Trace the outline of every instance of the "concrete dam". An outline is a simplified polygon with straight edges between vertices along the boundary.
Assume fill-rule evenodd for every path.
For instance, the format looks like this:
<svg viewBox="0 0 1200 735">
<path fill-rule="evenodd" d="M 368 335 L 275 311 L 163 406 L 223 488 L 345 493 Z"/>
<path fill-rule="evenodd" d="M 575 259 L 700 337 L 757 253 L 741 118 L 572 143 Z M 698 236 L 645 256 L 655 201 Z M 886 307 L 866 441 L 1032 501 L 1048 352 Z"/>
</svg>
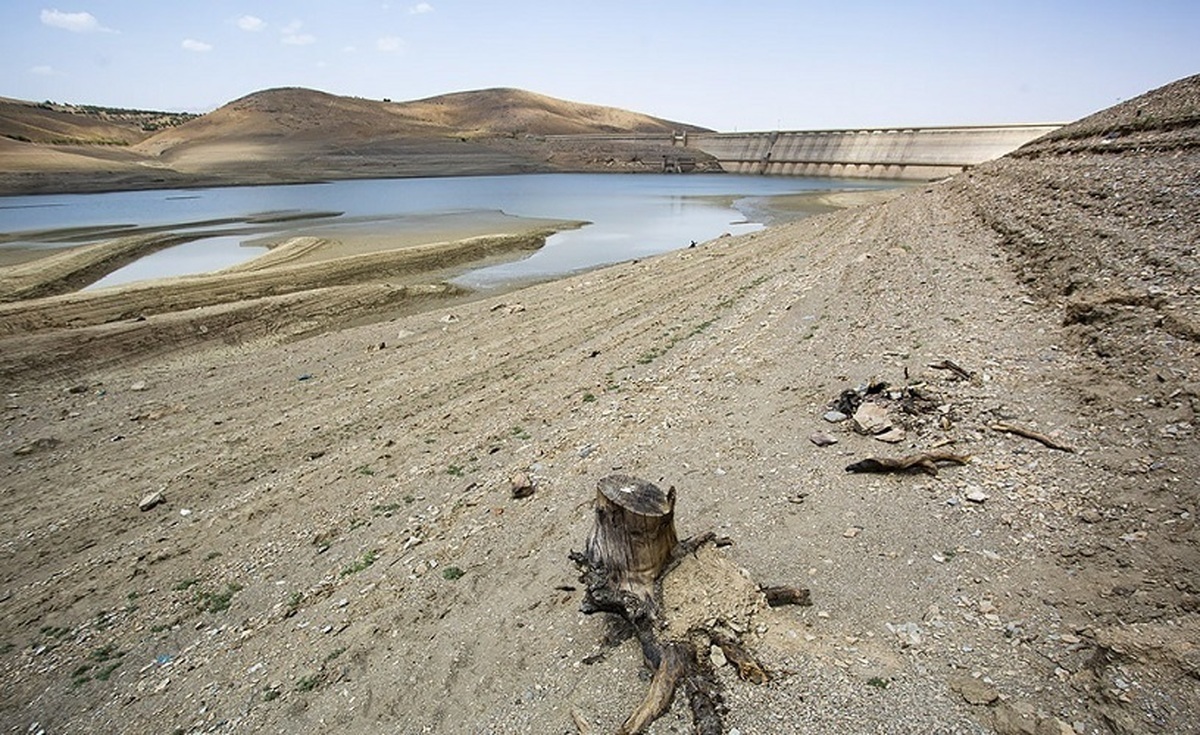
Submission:
<svg viewBox="0 0 1200 735">
<path fill-rule="evenodd" d="M 1033 140 L 1058 128 L 1059 124 L 1015 124 L 986 126 L 878 128 L 870 129 L 756 132 L 736 133 L 684 133 L 652 135 L 547 136 L 562 138 L 606 140 L 614 144 L 652 143 L 669 144 L 679 150 L 677 155 L 663 156 L 664 171 L 685 171 L 696 162 L 687 150 L 702 152 L 715 158 L 725 172 L 735 173 L 824 177 L 929 180 L 951 175 L 1006 154 Z"/>
</svg>

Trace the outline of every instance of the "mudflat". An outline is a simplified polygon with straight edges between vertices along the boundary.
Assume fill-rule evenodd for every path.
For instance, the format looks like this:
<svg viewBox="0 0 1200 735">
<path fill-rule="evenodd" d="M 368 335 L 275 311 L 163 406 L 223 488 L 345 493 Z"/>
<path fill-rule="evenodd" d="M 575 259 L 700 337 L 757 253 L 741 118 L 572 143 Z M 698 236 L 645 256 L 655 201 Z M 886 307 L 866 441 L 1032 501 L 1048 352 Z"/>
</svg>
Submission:
<svg viewBox="0 0 1200 735">
<path fill-rule="evenodd" d="M 4 475 L 0 718 L 8 729 L 150 732 L 290 731 L 613 732 L 643 695 L 641 651 L 634 641 L 612 644 L 603 617 L 580 614 L 581 583 L 567 553 L 584 545 L 597 481 L 615 471 L 676 488 L 680 536 L 713 530 L 733 543 L 716 550 L 759 582 L 808 587 L 812 606 L 755 607 L 739 632 L 772 677 L 755 686 L 713 657 L 728 730 L 885 733 L 1190 732 L 1200 720 L 1195 642 L 1200 638 L 1200 559 L 1196 522 L 1200 467 L 1194 431 L 1200 402 L 1200 283 L 1198 79 L 1193 77 L 1084 120 L 1003 159 L 892 198 L 500 295 L 449 302 L 429 300 L 388 320 L 299 338 L 216 339 L 131 359 L 49 360 L 38 375 L 7 379 L 0 456 Z M 847 466 L 936 450 L 966 458 L 931 472 L 856 473 Z M 179 313 L 143 339 L 232 328 L 223 306 Z M 685 732 L 691 715 L 682 695 L 648 733 Z M 118 332 L 158 321 L 53 327 L 98 347 L 92 328 Z M 874 405 L 872 422 L 830 414 Z M 286 312 L 288 296 L 276 296 L 259 316 Z M 341 309 L 362 292 L 331 296 Z"/>
</svg>

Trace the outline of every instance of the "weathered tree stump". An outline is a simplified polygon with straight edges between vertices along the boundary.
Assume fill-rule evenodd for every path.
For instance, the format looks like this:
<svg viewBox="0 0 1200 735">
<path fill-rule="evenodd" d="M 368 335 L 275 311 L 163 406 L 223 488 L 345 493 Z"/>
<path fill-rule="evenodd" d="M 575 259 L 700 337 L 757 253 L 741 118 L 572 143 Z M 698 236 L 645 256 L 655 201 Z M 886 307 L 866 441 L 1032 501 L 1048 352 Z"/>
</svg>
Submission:
<svg viewBox="0 0 1200 735">
<path fill-rule="evenodd" d="M 595 523 L 587 540 L 585 553 L 589 564 L 609 571 L 608 585 L 615 591 L 633 593 L 647 602 L 653 597 L 653 584 L 670 560 L 678 541 L 674 523 L 675 492 L 673 487 L 665 493 L 653 484 L 626 475 L 611 475 L 599 480 L 595 502 Z"/>
<path fill-rule="evenodd" d="M 668 710 L 679 687 L 687 695 L 696 734 L 715 735 L 723 732 L 721 690 L 710 664 L 710 650 L 718 647 L 743 680 L 763 684 L 771 677 L 742 644 L 733 629 L 746 626 L 726 625 L 726 618 L 741 617 L 744 624 L 754 610 L 768 607 L 763 591 L 716 551 L 714 534 L 707 533 L 679 542 L 674 525 L 675 488 L 664 492 L 649 482 L 625 475 L 609 475 L 598 482 L 594 522 L 583 553 L 572 552 L 586 588 L 580 610 L 586 614 L 602 612 L 618 616 L 638 639 L 647 666 L 654 672 L 646 696 L 617 731 L 622 735 L 640 733 Z M 808 603 L 807 591 L 788 587 L 792 597 L 776 604 Z"/>
</svg>

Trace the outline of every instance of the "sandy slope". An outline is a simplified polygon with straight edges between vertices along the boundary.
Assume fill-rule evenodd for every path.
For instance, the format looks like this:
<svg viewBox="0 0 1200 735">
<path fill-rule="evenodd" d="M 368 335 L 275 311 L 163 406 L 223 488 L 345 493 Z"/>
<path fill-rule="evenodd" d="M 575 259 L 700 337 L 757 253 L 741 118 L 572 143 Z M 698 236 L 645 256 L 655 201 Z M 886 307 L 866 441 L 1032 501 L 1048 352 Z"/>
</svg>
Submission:
<svg viewBox="0 0 1200 735">
<path fill-rule="evenodd" d="M 1120 152 L 1078 151 L 1075 138 L 894 199 L 516 292 L 290 343 L 191 353 L 10 391 L 0 445 L 4 591 L 0 597 L 5 729 L 133 732 L 575 732 L 573 709 L 602 733 L 614 730 L 643 691 L 638 651 L 628 642 L 596 661 L 604 623 L 580 615 L 569 551 L 583 544 L 596 479 L 617 469 L 678 488 L 681 534 L 714 529 L 736 541 L 723 552 L 760 581 L 811 586 L 815 606 L 775 610 L 758 618 L 748 637 L 778 679 L 755 688 L 723 668 L 728 727 L 744 732 L 1196 732 L 1200 708 L 1195 689 L 1200 584 L 1195 519 L 1200 472 L 1194 434 L 1199 358 L 1192 322 L 1197 211 L 1189 192 L 1200 167 L 1194 144 Z M 876 379 L 917 388 L 921 398 L 890 408 L 908 434 L 889 446 L 820 418 L 842 390 Z M 868 456 L 901 454 L 947 442 L 974 460 L 934 475 L 850 475 L 843 466 Z M 1052 435 L 1078 451 L 1062 452 L 990 427 L 1013 421 Z M 529 471 L 538 486 L 532 498 L 510 499 L 508 476 Z M 679 702 L 650 732 L 686 731 L 686 706 Z M 978 374 L 972 383 L 928 366 L 946 357 Z M 157 490 L 166 502 L 142 513 L 137 501 Z M 840 441 L 820 449 L 808 437 L 821 430 Z"/>
</svg>

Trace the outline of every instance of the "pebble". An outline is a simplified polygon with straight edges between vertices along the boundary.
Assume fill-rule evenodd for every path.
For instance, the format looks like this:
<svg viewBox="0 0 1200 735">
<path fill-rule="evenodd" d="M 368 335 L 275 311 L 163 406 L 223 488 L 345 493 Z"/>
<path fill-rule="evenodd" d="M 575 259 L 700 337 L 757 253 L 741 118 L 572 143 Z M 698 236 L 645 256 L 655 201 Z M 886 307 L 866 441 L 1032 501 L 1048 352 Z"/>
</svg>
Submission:
<svg viewBox="0 0 1200 735">
<path fill-rule="evenodd" d="M 137 381 L 130 385 L 130 390 L 133 391 L 138 391 L 138 392 L 147 390 L 147 383 L 144 381 Z"/>
<path fill-rule="evenodd" d="M 138 505 L 139 510 L 143 512 L 147 511 L 164 502 L 165 502 L 165 498 L 161 491 L 155 491 L 144 496 L 141 500 Z"/>
<path fill-rule="evenodd" d="M 848 419 L 847 414 L 837 411 L 832 410 L 827 412 L 822 416 L 824 420 L 830 423 L 839 423 Z"/>
<path fill-rule="evenodd" d="M 986 493 L 979 489 L 973 489 L 965 495 L 966 500 L 978 504 L 982 504 L 990 497 Z"/>
<path fill-rule="evenodd" d="M 830 434 L 819 432 L 809 435 L 809 441 L 819 447 L 824 447 L 833 445 L 838 443 L 838 439 Z"/>
</svg>

